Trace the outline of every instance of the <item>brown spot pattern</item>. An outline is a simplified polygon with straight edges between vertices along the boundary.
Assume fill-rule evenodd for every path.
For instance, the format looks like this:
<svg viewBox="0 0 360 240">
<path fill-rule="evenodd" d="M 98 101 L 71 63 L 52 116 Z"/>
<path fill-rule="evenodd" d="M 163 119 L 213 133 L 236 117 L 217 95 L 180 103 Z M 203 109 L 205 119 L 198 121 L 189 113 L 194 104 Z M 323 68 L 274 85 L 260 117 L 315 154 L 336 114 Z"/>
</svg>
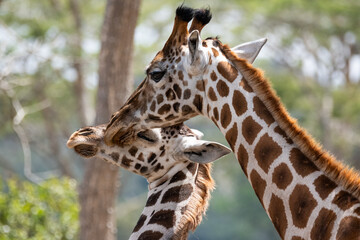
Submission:
<svg viewBox="0 0 360 240">
<path fill-rule="evenodd" d="M 210 75 L 210 79 L 211 77 L 212 81 L 216 81 L 217 80 L 217 76 L 215 72 L 213 70 L 211 74 Z"/>
<path fill-rule="evenodd" d="M 146 207 L 152 206 L 155 205 L 158 200 L 159 196 L 160 198 L 161 192 L 160 190 L 159 192 L 152 194 L 148 199 L 146 203 Z"/>
<path fill-rule="evenodd" d="M 191 90 L 190 89 L 186 89 L 184 92 L 183 98 L 185 99 L 185 100 L 190 98 L 191 94 Z"/>
<path fill-rule="evenodd" d="M 112 152 L 110 155 L 111 158 L 116 162 L 118 162 L 120 155 L 119 157 L 119 153 L 115 152 Z M 125 157 L 124 155 L 124 157 L 123 160 Z"/>
<path fill-rule="evenodd" d="M 256 96 L 253 98 L 254 110 L 259 117 L 263 120 L 269 125 L 273 123 L 275 121 L 272 115 L 271 114 L 260 99 Z"/>
<path fill-rule="evenodd" d="M 143 153 L 140 153 L 138 157 L 137 158 L 138 160 L 143 162 L 144 160 Z"/>
<path fill-rule="evenodd" d="M 199 91 L 204 91 L 204 82 L 202 80 L 199 80 L 198 82 L 197 80 L 196 87 Z"/>
<path fill-rule="evenodd" d="M 243 86 L 243 89 L 249 92 L 253 92 L 253 90 L 248 84 L 247 82 L 243 77 L 239 84 L 242 88 Z"/>
<path fill-rule="evenodd" d="M 267 173 L 269 169 L 270 166 L 277 157 L 279 157 L 282 152 L 282 150 L 280 146 L 275 142 L 273 140 L 267 133 L 261 137 L 259 141 L 254 150 L 255 156 L 258 162 L 258 165 Z"/>
<path fill-rule="evenodd" d="M 257 196 L 261 202 L 262 205 L 263 203 L 263 196 L 266 186 L 266 181 L 263 179 L 261 177 L 256 171 L 257 170 L 252 170 L 250 174 L 250 180 L 253 188 Z"/>
<path fill-rule="evenodd" d="M 135 156 L 138 150 L 139 149 L 135 146 L 132 146 L 129 150 L 129 152 L 131 156 Z"/>
<path fill-rule="evenodd" d="M 147 122 L 161 122 L 162 121 L 160 117 L 155 115 L 149 114 L 148 115 L 148 119 L 144 120 Z"/>
<path fill-rule="evenodd" d="M 221 97 L 225 97 L 228 96 L 229 92 L 229 88 L 225 82 L 221 80 L 220 79 L 217 83 L 216 88 L 217 86 L 217 90 L 219 94 Z"/>
<path fill-rule="evenodd" d="M 197 165 L 194 163 L 190 163 L 187 167 L 187 168 L 190 172 L 191 173 L 194 175 L 197 169 Z"/>
<path fill-rule="evenodd" d="M 186 179 L 186 175 L 181 171 L 180 171 L 174 175 L 171 179 L 169 183 L 170 184 L 178 181 L 182 181 L 182 180 Z"/>
<path fill-rule="evenodd" d="M 133 231 L 133 232 L 137 232 L 144 224 L 144 222 L 145 222 L 147 218 L 146 216 L 142 214 L 139 219 Z"/>
<path fill-rule="evenodd" d="M 155 160 L 156 156 L 156 154 L 155 153 L 151 153 L 147 160 L 148 162 L 149 163 L 150 163 Z"/>
<path fill-rule="evenodd" d="M 140 173 L 143 174 L 146 172 L 147 172 L 148 168 L 144 166 L 142 168 L 141 166 Z"/>
<path fill-rule="evenodd" d="M 168 89 L 165 94 L 167 98 L 167 100 L 171 101 L 172 100 L 176 99 L 176 97 L 175 93 L 172 89 Z"/>
<path fill-rule="evenodd" d="M 288 144 L 292 144 L 293 143 L 292 139 L 288 137 L 284 131 L 278 126 L 277 125 L 274 129 L 274 132 L 280 135 L 285 139 Z"/>
<path fill-rule="evenodd" d="M 150 109 L 153 113 L 155 111 L 156 107 L 156 103 L 157 102 L 153 101 L 150 107 Z"/>
<path fill-rule="evenodd" d="M 330 193 L 337 187 L 337 184 L 332 181 L 324 175 L 321 175 L 314 181 L 315 189 L 323 200 L 327 198 Z"/>
<path fill-rule="evenodd" d="M 173 226 L 174 226 L 176 218 L 173 210 L 161 210 L 155 213 L 154 214 L 149 221 L 149 224 L 158 224 L 163 226 L 166 228 L 170 228 Z"/>
<path fill-rule="evenodd" d="M 177 112 L 179 111 L 180 103 L 174 103 L 173 106 L 174 111 Z"/>
<path fill-rule="evenodd" d="M 249 116 L 243 121 L 242 126 L 242 133 L 246 141 L 250 144 L 252 144 L 258 134 L 261 130 L 262 128 L 259 124 L 255 122 L 251 116 Z"/>
<path fill-rule="evenodd" d="M 306 240 L 298 236 L 294 236 L 290 239 L 293 240 Z"/>
<path fill-rule="evenodd" d="M 200 113 L 201 111 L 202 113 L 203 105 L 203 97 L 197 94 L 198 95 L 195 95 L 193 102 L 193 103 Z"/>
<path fill-rule="evenodd" d="M 185 185 L 173 187 L 169 189 L 165 192 L 161 201 L 161 203 L 174 202 L 178 203 L 183 201 L 187 199 L 191 196 L 193 189 L 194 188 L 190 185 L 192 184 L 185 184 Z"/>
<path fill-rule="evenodd" d="M 187 105 L 184 105 L 182 108 L 182 113 L 185 115 L 192 113 L 193 113 L 193 111 L 191 107 Z"/>
<path fill-rule="evenodd" d="M 174 84 L 173 88 L 178 98 L 181 98 L 182 92 L 182 90 L 178 84 Z"/>
<path fill-rule="evenodd" d="M 237 123 L 235 122 L 232 128 L 230 128 L 227 132 L 225 136 L 226 139 L 230 145 L 233 151 L 234 151 L 235 144 L 237 139 L 238 133 Z"/>
<path fill-rule="evenodd" d="M 291 161 L 293 166 L 297 173 L 303 177 L 304 177 L 318 170 L 314 163 L 309 160 L 299 149 L 295 148 L 293 148 L 290 153 L 290 161 Z"/>
<path fill-rule="evenodd" d="M 161 163 L 158 163 L 154 169 L 154 170 L 152 171 L 157 172 L 161 169 L 164 169 L 164 166 L 161 165 Z"/>
<path fill-rule="evenodd" d="M 240 145 L 237 153 L 237 157 L 238 161 L 246 176 L 248 176 L 247 173 L 248 158 L 248 154 L 245 148 L 241 143 Z"/>
<path fill-rule="evenodd" d="M 273 223 L 281 238 L 284 239 L 288 223 L 286 217 L 284 204 L 283 202 L 280 198 L 273 194 L 270 201 L 268 212 L 271 219 Z"/>
<path fill-rule="evenodd" d="M 130 159 L 125 156 L 123 156 L 122 161 L 121 160 L 122 165 L 126 168 L 130 167 L 131 163 L 132 162 L 134 161 Z"/>
<path fill-rule="evenodd" d="M 333 211 L 328 209 L 322 208 L 319 213 L 314 223 L 313 227 L 311 231 L 311 239 L 317 239 L 326 240 L 330 239 L 331 235 L 331 232 L 333 228 L 334 223 L 336 219 L 336 215 Z"/>
<path fill-rule="evenodd" d="M 306 226 L 309 218 L 312 212 L 317 205 L 317 203 L 307 186 L 303 185 L 297 185 L 290 196 L 289 201 L 290 209 L 292 214 L 293 224 L 298 227 L 301 228 L 307 227 Z"/>
<path fill-rule="evenodd" d="M 159 94 L 157 97 L 157 103 L 160 104 L 162 103 L 164 99 L 162 94 Z"/>
<path fill-rule="evenodd" d="M 212 51 L 215 57 L 217 57 L 219 54 L 217 50 L 213 48 L 211 48 Z"/>
<path fill-rule="evenodd" d="M 170 111 L 171 109 L 171 105 L 169 104 L 165 104 L 161 106 L 158 111 L 158 114 L 162 115 Z"/>
<path fill-rule="evenodd" d="M 240 91 L 236 90 L 235 90 L 233 94 L 232 103 L 233 106 L 237 115 L 238 116 L 239 116 L 246 112 L 247 108 L 247 104 L 246 100 L 244 96 Z"/>
<path fill-rule="evenodd" d="M 344 240 L 342 239 L 351 240 L 359 240 L 360 238 L 360 218 L 354 217 L 348 216 L 350 217 L 345 217 L 340 223 L 339 230 L 336 237 L 337 240 Z"/>
<path fill-rule="evenodd" d="M 227 104 L 225 104 L 222 109 L 221 112 L 220 119 L 222 126 L 224 129 L 227 128 L 227 127 L 230 123 L 232 118 L 229 105 Z"/>
<path fill-rule="evenodd" d="M 160 240 L 162 238 L 163 234 L 161 232 L 148 230 L 144 232 L 139 236 L 138 240 Z"/>
<path fill-rule="evenodd" d="M 178 72 L 178 76 L 180 80 L 183 80 L 184 76 L 182 71 L 181 70 Z"/>
<path fill-rule="evenodd" d="M 226 79 L 231 82 L 232 82 L 237 78 L 238 74 L 238 72 L 236 68 L 231 64 L 228 62 L 222 61 L 218 63 L 217 68 L 218 72 Z"/>
<path fill-rule="evenodd" d="M 340 209 L 345 210 L 360 202 L 356 198 L 349 193 L 345 191 L 340 191 L 334 198 L 332 202 L 333 203 L 337 205 Z"/>
<path fill-rule="evenodd" d="M 207 94 L 210 100 L 213 101 L 217 101 L 217 98 L 216 93 L 215 93 L 213 88 L 211 86 L 208 91 L 208 94 Z"/>
<path fill-rule="evenodd" d="M 216 106 L 213 110 L 214 117 L 216 121 L 219 121 L 219 115 L 217 107 Z"/>
<path fill-rule="evenodd" d="M 291 172 L 288 167 L 285 163 L 281 163 L 280 165 L 275 168 L 273 173 L 272 180 L 277 186 L 280 189 L 284 190 L 291 184 L 293 177 Z"/>
</svg>

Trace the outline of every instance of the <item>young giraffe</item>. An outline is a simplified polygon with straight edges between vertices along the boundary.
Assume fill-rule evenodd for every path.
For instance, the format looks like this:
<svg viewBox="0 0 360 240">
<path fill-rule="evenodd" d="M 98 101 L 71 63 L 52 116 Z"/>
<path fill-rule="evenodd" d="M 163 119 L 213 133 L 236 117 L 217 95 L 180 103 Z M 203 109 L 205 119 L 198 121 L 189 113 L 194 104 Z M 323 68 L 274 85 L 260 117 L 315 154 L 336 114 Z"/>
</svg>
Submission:
<svg viewBox="0 0 360 240">
<path fill-rule="evenodd" d="M 106 126 L 102 125 L 94 127 L 86 127 L 78 130 L 70 137 L 67 144 L 69 148 L 73 148 L 80 155 L 87 158 L 96 156 L 125 169 L 145 177 L 149 183 L 149 190 L 146 205 L 129 239 L 187 239 L 188 230 L 194 231 L 200 222 L 208 206 L 208 202 L 214 183 L 210 174 L 211 168 L 211 162 L 231 152 L 228 148 L 218 143 L 199 140 L 199 136 L 184 125 L 180 125 L 159 129 L 149 130 L 141 133 L 133 140 L 132 145 L 120 147 L 116 145 L 110 147 L 103 143 L 103 138 Z"/>
<path fill-rule="evenodd" d="M 105 142 L 110 145 L 115 141 L 127 142 L 131 135 L 142 129 L 156 127 L 162 127 L 186 120 L 198 114 L 204 115 L 213 121 L 225 136 L 262 204 L 282 239 L 360 239 L 360 178 L 358 174 L 344 165 L 319 146 L 290 116 L 261 71 L 249 64 L 254 60 L 265 41 L 258 41 L 242 45 L 232 49 L 212 37 L 201 41 L 200 32 L 204 25 L 210 20 L 211 16 L 208 10 L 197 10 L 188 34 L 187 23 L 193 14 L 191 10 L 181 7 L 177 9 L 173 32 L 163 48 L 149 65 L 146 78 L 127 102 L 112 118 L 105 133 Z"/>
</svg>

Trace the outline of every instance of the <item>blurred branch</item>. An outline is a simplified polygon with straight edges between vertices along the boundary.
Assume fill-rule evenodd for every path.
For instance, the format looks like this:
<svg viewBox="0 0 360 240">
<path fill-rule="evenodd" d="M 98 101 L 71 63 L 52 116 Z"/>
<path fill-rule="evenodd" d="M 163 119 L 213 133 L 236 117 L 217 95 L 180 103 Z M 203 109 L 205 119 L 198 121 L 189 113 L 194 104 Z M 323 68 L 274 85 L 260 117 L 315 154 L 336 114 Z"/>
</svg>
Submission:
<svg viewBox="0 0 360 240">
<path fill-rule="evenodd" d="M 58 140 L 59 139 L 56 135 L 55 129 L 56 129 L 53 119 L 53 116 L 56 114 L 51 110 L 53 109 L 44 109 L 42 112 L 43 117 L 45 121 L 45 125 L 46 135 L 49 141 L 49 146 L 51 150 L 52 157 L 57 161 L 62 173 L 67 176 L 73 178 L 74 178 L 74 175 L 69 163 L 66 159 L 61 156 Z"/>
<path fill-rule="evenodd" d="M 78 0 L 69 0 L 70 7 L 71 13 L 75 23 L 75 37 L 73 45 L 74 53 L 73 66 L 77 74 L 77 78 L 74 85 L 74 94 L 76 98 L 77 109 L 77 113 L 79 118 L 80 124 L 83 126 L 88 125 L 87 113 L 88 106 L 87 108 L 86 94 L 84 84 L 83 68 L 82 53 L 82 44 L 83 40 L 82 31 L 82 18 L 79 6 Z"/>
<path fill-rule="evenodd" d="M 44 179 L 33 173 L 32 172 L 32 167 L 31 160 L 32 162 L 31 153 L 29 142 L 25 132 L 21 125 L 16 124 L 14 120 L 13 130 L 14 129 L 20 140 L 22 147 L 24 158 L 24 175 L 31 181 L 38 184 L 44 180 Z"/>
<path fill-rule="evenodd" d="M 19 139 L 21 144 L 24 157 L 24 175 L 31 181 L 38 184 L 44 180 L 44 178 L 39 176 L 39 175 L 32 172 L 32 162 L 31 151 L 29 141 L 25 131 L 21 124 L 26 115 L 40 111 L 50 106 L 49 101 L 43 101 L 39 103 L 35 104 L 31 106 L 25 107 L 22 106 L 19 100 L 16 96 L 14 89 L 2 78 L 0 81 L 0 88 L 11 101 L 13 107 L 16 113 L 13 119 L 13 128 Z"/>
</svg>

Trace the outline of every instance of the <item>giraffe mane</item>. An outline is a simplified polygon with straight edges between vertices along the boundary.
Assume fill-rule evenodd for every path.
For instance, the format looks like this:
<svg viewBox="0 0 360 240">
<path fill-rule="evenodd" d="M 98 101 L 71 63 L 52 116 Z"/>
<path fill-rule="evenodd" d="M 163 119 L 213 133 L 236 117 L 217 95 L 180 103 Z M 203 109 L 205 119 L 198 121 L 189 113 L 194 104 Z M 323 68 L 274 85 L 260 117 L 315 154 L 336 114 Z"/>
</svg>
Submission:
<svg viewBox="0 0 360 240">
<path fill-rule="evenodd" d="M 290 116 L 288 112 L 271 86 L 270 82 L 264 75 L 262 71 L 254 67 L 244 59 L 240 58 L 233 52 L 229 46 L 220 44 L 220 48 L 223 53 L 234 65 L 241 73 L 248 84 L 254 91 L 270 112 L 279 125 L 300 149 L 306 157 L 307 157 L 332 180 L 354 195 L 358 199 L 360 199 L 360 175 L 356 170 L 346 165 L 339 161 L 327 151 L 306 132 L 306 130 L 300 127 L 295 119 Z"/>
<path fill-rule="evenodd" d="M 195 183 L 196 187 L 195 191 L 192 194 L 189 202 L 186 208 L 185 212 L 180 221 L 179 226 L 179 230 L 175 234 L 175 239 L 187 239 L 183 237 L 187 236 L 189 230 L 194 231 L 199 224 L 201 223 L 203 215 L 204 215 L 209 205 L 209 200 L 211 196 L 211 192 L 214 188 L 215 183 L 211 176 L 212 162 L 207 164 L 198 164 L 198 170 Z"/>
</svg>

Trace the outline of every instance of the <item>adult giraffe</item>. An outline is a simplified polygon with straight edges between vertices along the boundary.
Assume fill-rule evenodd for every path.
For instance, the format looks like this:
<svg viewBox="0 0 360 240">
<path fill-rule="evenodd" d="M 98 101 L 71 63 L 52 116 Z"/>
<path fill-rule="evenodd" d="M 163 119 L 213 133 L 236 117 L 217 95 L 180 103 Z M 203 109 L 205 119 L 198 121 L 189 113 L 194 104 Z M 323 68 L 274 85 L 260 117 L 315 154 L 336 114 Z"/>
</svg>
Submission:
<svg viewBox="0 0 360 240">
<path fill-rule="evenodd" d="M 169 126 L 186 120 L 200 114 L 209 118 L 217 125 L 228 141 L 258 197 L 282 239 L 360 239 L 360 178 L 358 174 L 344 165 L 324 150 L 292 119 L 264 76 L 261 71 L 251 65 L 265 41 L 258 41 L 238 46 L 232 49 L 213 38 L 201 40 L 199 31 L 210 21 L 211 15 L 208 10 L 194 10 L 180 6 L 177 10 L 173 30 L 163 49 L 155 57 L 147 69 L 147 76 L 127 102 L 112 118 L 105 133 L 105 141 L 109 146 L 117 142 L 129 143 L 136 132 L 148 128 Z M 188 34 L 187 25 L 194 15 L 194 19 Z"/>
<path fill-rule="evenodd" d="M 172 239 L 183 240 L 187 239 L 189 229 L 193 231 L 200 223 L 207 208 L 211 192 L 214 186 L 214 182 L 211 176 L 211 162 L 231 152 L 228 148 L 215 142 L 199 140 L 201 136 L 184 125 L 180 125 L 159 129 L 153 129 L 142 132 L 135 138 L 131 145 L 119 147 L 118 145 L 108 146 L 104 143 L 103 138 L 106 126 L 101 124 L 100 126 L 82 128 L 72 134 L 67 143 L 69 148 L 73 148 L 77 153 L 86 158 L 95 156 L 146 178 L 149 183 L 149 190 L 146 205 L 130 237 L 131 240 L 160 240 Z M 199 165 L 198 162 L 207 162 Z"/>
</svg>

